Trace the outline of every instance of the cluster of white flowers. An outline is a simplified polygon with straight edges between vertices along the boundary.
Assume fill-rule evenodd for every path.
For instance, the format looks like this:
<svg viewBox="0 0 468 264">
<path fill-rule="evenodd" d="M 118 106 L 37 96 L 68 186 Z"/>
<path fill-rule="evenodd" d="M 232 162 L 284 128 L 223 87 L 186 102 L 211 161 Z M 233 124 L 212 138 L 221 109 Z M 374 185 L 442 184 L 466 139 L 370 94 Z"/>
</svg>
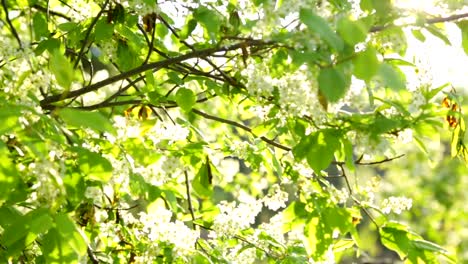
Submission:
<svg viewBox="0 0 468 264">
<path fill-rule="evenodd" d="M 100 199 L 102 199 L 103 192 L 102 192 L 101 188 L 100 188 L 96 186 L 88 186 L 85 191 L 85 197 L 89 199 L 94 201 L 96 203 L 100 203 Z"/>
<path fill-rule="evenodd" d="M 156 145 L 162 141 L 167 140 L 171 143 L 178 141 L 185 140 L 189 136 L 190 130 L 182 125 L 157 122 L 154 126 L 149 129 L 142 127 L 142 123 L 138 120 L 133 118 L 128 118 L 121 116 L 114 116 L 114 126 L 117 130 L 117 137 L 114 139 L 137 138 L 146 138 L 152 141 Z"/>
<path fill-rule="evenodd" d="M 32 68 L 32 63 L 30 59 L 34 58 L 34 54 L 30 48 L 26 47 L 20 51 L 13 49 L 9 49 L 10 54 L 3 52 L 0 56 L 0 66 L 5 63 L 6 65 L 0 67 L 0 84 L 2 84 L 2 90 L 7 99 L 11 101 L 15 101 L 25 105 L 35 107 L 38 105 L 31 99 L 34 98 L 41 99 L 42 97 L 40 89 L 47 90 L 54 83 L 50 75 L 47 74 L 40 70 L 35 72 Z"/>
<path fill-rule="evenodd" d="M 145 212 L 140 213 L 140 222 L 142 226 L 140 236 L 143 235 L 147 236 L 150 241 L 155 242 L 166 242 L 174 245 L 173 253 L 177 257 L 181 257 L 188 256 L 194 252 L 196 242 L 200 236 L 199 231 L 188 228 L 184 223 L 178 220 L 171 222 L 172 212 L 162 207 L 158 207 L 151 214 L 143 213 Z"/>
<path fill-rule="evenodd" d="M 398 133 L 398 139 L 401 143 L 406 144 L 411 143 L 413 139 L 413 130 L 411 129 L 406 129 Z"/>
<path fill-rule="evenodd" d="M 327 190 L 330 195 L 331 199 L 333 202 L 334 203 L 341 204 L 345 204 L 348 199 L 350 196 L 348 190 L 344 188 L 338 189 L 333 186 L 330 186 Z"/>
<path fill-rule="evenodd" d="M 56 202 L 57 198 L 61 196 L 65 192 L 64 188 L 62 178 L 65 169 L 63 164 L 58 163 L 60 162 L 51 161 L 47 159 L 42 159 L 29 164 L 27 169 L 30 173 L 36 177 L 36 182 L 31 188 L 34 192 L 32 193 L 30 198 L 31 202 L 37 202 L 42 203 L 45 205 L 52 205 Z"/>
<path fill-rule="evenodd" d="M 214 222 L 212 227 L 213 231 L 208 235 L 213 238 L 226 236 L 230 236 L 234 235 L 239 231 L 247 228 L 251 225 L 255 223 L 255 218 L 260 212 L 262 208 L 262 202 L 254 200 L 247 203 L 240 203 L 237 207 L 235 202 L 230 202 L 222 201 L 217 205 L 220 211 L 220 213 L 215 217 Z"/>
<path fill-rule="evenodd" d="M 230 150 L 235 156 L 240 158 L 242 159 L 246 159 L 249 152 L 255 152 L 257 151 L 257 147 L 253 145 L 246 141 L 235 141 L 230 144 Z"/>
<path fill-rule="evenodd" d="M 176 141 L 185 140 L 189 135 L 190 131 L 189 129 L 178 124 L 164 124 L 159 122 L 152 127 L 150 131 L 148 131 L 147 135 L 150 140 L 152 140 L 155 145 L 164 140 L 169 140 L 169 144 Z"/>
<path fill-rule="evenodd" d="M 412 93 L 412 99 L 411 103 L 408 108 L 409 112 L 412 113 L 418 113 L 422 105 L 426 104 L 426 100 L 424 96 L 421 92 L 420 90 L 417 90 Z"/>
<path fill-rule="evenodd" d="M 121 233 L 121 229 L 120 225 L 116 225 L 115 223 L 109 222 L 100 222 L 98 228 L 99 228 L 99 232 L 98 234 L 101 242 L 107 247 L 115 247 L 121 240 L 118 234 Z"/>
<path fill-rule="evenodd" d="M 404 197 L 396 197 L 392 196 L 383 200 L 381 205 L 382 211 L 383 213 L 388 214 L 392 212 L 399 214 L 403 211 L 405 210 L 409 210 L 412 206 L 412 199 Z"/>
<path fill-rule="evenodd" d="M 227 254 L 224 255 L 224 258 L 230 263 L 234 264 L 255 263 L 255 260 L 257 260 L 256 248 L 252 247 L 246 248 L 244 243 L 240 243 L 234 247 L 229 249 Z"/>
<path fill-rule="evenodd" d="M 180 175 L 182 171 L 181 168 L 183 167 L 180 158 L 168 156 L 164 156 L 157 161 L 145 167 L 138 167 L 134 168 L 134 172 L 140 174 L 144 178 L 146 182 L 151 184 L 155 186 L 160 186 L 167 182 L 170 178 L 175 178 Z"/>
<path fill-rule="evenodd" d="M 107 185 L 113 186 L 117 191 L 117 189 L 121 192 L 126 192 L 130 193 L 129 187 L 130 183 L 130 177 L 129 177 L 131 170 L 134 166 L 134 162 L 132 157 L 127 154 L 126 156 L 121 158 L 117 158 L 112 155 L 103 155 L 112 165 L 112 176 Z"/>
<path fill-rule="evenodd" d="M 375 194 L 379 191 L 381 187 L 380 178 L 378 177 L 373 177 L 368 181 L 367 181 L 365 185 L 360 188 L 358 188 L 358 193 L 361 197 L 358 198 L 365 203 L 369 204 L 373 204 L 375 199 Z"/>
<path fill-rule="evenodd" d="M 267 207 L 271 210 L 276 211 L 280 208 L 282 208 L 286 207 L 286 203 L 288 200 L 288 193 L 284 191 L 283 192 L 278 184 L 274 184 L 271 188 L 269 194 L 262 199 L 263 203 Z"/>
<path fill-rule="evenodd" d="M 67 13 L 68 16 L 74 21 L 80 21 L 94 16 L 98 9 L 97 5 L 94 1 L 76 0 L 72 0 L 66 5 L 62 5 L 58 7 L 55 7 L 56 10 L 63 13 Z"/>
<path fill-rule="evenodd" d="M 234 159 L 228 158 L 219 161 L 218 165 L 214 163 L 213 159 L 211 159 L 212 163 L 216 166 L 217 170 L 223 175 L 222 179 L 225 183 L 229 183 L 233 181 L 234 180 L 234 176 L 239 172 L 240 166 L 239 161 Z"/>
<path fill-rule="evenodd" d="M 259 102 L 268 104 L 267 98 L 271 97 L 276 87 L 279 93 L 279 102 L 281 106 L 283 116 L 302 116 L 307 115 L 312 116 L 319 121 L 324 118 L 325 113 L 319 103 L 317 95 L 318 91 L 318 86 L 317 77 L 310 68 L 304 65 L 299 69 L 293 73 L 284 75 L 279 78 L 272 78 L 265 63 L 252 63 L 242 72 L 248 81 L 247 86 L 247 90 L 252 96 L 256 97 Z"/>
<path fill-rule="evenodd" d="M 268 223 L 262 223 L 256 231 L 257 236 L 260 232 L 262 232 L 263 231 L 277 241 L 278 243 L 285 244 L 286 242 L 283 230 L 284 222 L 283 212 L 280 212 L 275 215 L 271 217 Z"/>
<path fill-rule="evenodd" d="M 302 163 L 294 162 L 293 165 L 293 169 L 300 175 L 307 178 L 312 178 L 314 177 L 314 173 L 313 169 L 310 168 L 310 166 L 308 166 Z"/>
<path fill-rule="evenodd" d="M 406 39 L 404 34 L 399 32 L 400 31 L 384 31 L 384 32 L 377 34 L 373 40 L 374 44 L 381 47 L 381 52 L 387 54 L 395 54 L 393 53 L 399 54 L 404 52 L 406 48 Z"/>
<path fill-rule="evenodd" d="M 135 138 L 139 138 L 142 136 L 141 133 L 141 125 L 139 121 L 135 119 L 126 118 L 122 116 L 114 116 L 114 125 L 117 130 L 117 135 L 116 139 Z"/>
<path fill-rule="evenodd" d="M 274 105 L 270 104 L 271 105 L 259 105 L 253 106 L 251 107 L 251 111 L 258 117 L 262 120 L 268 120 L 268 115 L 270 112 L 270 111 Z"/>
<path fill-rule="evenodd" d="M 362 154 L 363 156 L 362 160 L 365 161 L 370 160 L 374 160 L 376 156 L 380 156 L 391 157 L 395 155 L 395 151 L 392 146 L 388 138 L 384 137 L 374 138 L 367 134 L 362 133 L 358 133 L 352 132 L 350 134 L 350 138 L 354 138 L 356 149 L 356 153 Z"/>
</svg>

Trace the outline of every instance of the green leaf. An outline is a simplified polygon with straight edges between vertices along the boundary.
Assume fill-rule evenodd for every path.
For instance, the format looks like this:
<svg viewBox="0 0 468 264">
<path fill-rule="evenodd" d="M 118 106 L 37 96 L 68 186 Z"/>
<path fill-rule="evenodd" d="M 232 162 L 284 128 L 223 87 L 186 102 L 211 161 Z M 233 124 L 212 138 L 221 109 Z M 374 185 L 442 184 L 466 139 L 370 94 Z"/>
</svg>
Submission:
<svg viewBox="0 0 468 264">
<path fill-rule="evenodd" d="M 345 157 L 344 158 L 346 166 L 350 171 L 354 171 L 355 167 L 353 155 L 353 146 L 351 142 L 348 138 L 342 137 L 340 139 L 342 151 L 343 152 Z"/>
<path fill-rule="evenodd" d="M 365 40 L 367 36 L 368 32 L 368 29 L 365 24 L 361 21 L 353 21 L 346 17 L 343 17 L 338 21 L 337 30 L 341 36 L 346 42 L 352 46 Z"/>
<path fill-rule="evenodd" d="M 411 250 L 412 245 L 409 236 L 410 235 L 406 227 L 396 223 L 390 223 L 383 227 L 379 230 L 382 244 L 386 247 L 394 251 L 402 258 L 407 256 Z"/>
<path fill-rule="evenodd" d="M 440 263 L 434 254 L 434 252 L 445 255 L 446 251 L 434 244 L 424 240 L 418 235 L 408 230 L 406 226 L 394 222 L 390 222 L 384 226 L 379 230 L 382 244 L 386 247 L 394 251 L 399 255 L 401 259 L 407 259 L 411 263 Z"/>
<path fill-rule="evenodd" d="M 45 260 L 49 263 L 79 263 L 79 259 L 85 256 L 87 252 L 87 245 L 83 235 L 79 231 L 70 217 L 64 214 L 60 214 L 55 217 L 55 227 L 49 230 L 49 231 L 43 238 L 43 243 L 41 243 L 41 247 Z"/>
<path fill-rule="evenodd" d="M 51 71 L 54 75 L 59 85 L 68 90 L 70 89 L 71 84 L 74 79 L 74 71 L 73 66 L 69 60 L 61 53 L 59 49 L 55 49 L 51 54 L 49 61 L 49 66 Z"/>
<path fill-rule="evenodd" d="M 73 147 L 72 150 L 77 153 L 77 162 L 79 166 L 80 172 L 85 175 L 89 179 L 104 182 L 108 182 L 112 176 L 112 164 L 98 153 L 90 151 L 84 148 L 78 147 Z"/>
<path fill-rule="evenodd" d="M 197 25 L 197 21 L 194 19 L 192 18 L 188 20 L 185 25 L 182 29 L 180 34 L 180 38 L 183 40 L 187 39 L 195 29 Z"/>
<path fill-rule="evenodd" d="M 355 246 L 356 244 L 354 240 L 350 239 L 341 239 L 333 245 L 333 251 L 336 252 L 341 252 L 346 250 L 350 248 Z"/>
<path fill-rule="evenodd" d="M 384 63 L 380 65 L 378 72 L 380 77 L 381 77 L 387 87 L 397 90 L 405 89 L 406 85 L 404 74 L 403 74 L 398 70 L 394 67 L 389 64 L 385 63 Z"/>
<path fill-rule="evenodd" d="M 196 102 L 196 96 L 193 92 L 192 90 L 184 88 L 179 88 L 175 96 L 175 100 L 178 106 L 182 108 L 184 111 L 188 112 L 192 109 Z"/>
<path fill-rule="evenodd" d="M 414 29 L 411 31 L 413 36 L 420 41 L 423 42 L 427 39 L 426 38 L 422 32 L 420 32 L 422 31 L 418 29 Z"/>
<path fill-rule="evenodd" d="M 36 55 L 40 55 L 41 54 L 46 50 L 50 52 L 51 53 L 55 50 L 59 49 L 61 44 L 60 40 L 59 40 L 55 38 L 50 38 L 39 42 L 34 51 Z"/>
<path fill-rule="evenodd" d="M 331 28 L 326 20 L 321 17 L 314 14 L 312 10 L 302 8 L 300 11 L 300 21 L 306 25 L 308 29 L 316 33 L 328 44 L 334 49 L 339 52 L 343 50 L 344 44 L 342 40 Z"/>
<path fill-rule="evenodd" d="M 107 132 L 115 135 L 116 133 L 115 129 L 109 119 L 105 117 L 99 112 L 93 112 L 74 109 L 68 108 L 64 108 L 57 111 L 59 116 L 66 123 L 71 126 L 83 128 L 89 128 L 99 133 L 102 132 Z"/>
<path fill-rule="evenodd" d="M 319 89 L 329 102 L 336 102 L 344 96 L 347 89 L 347 85 L 346 78 L 343 72 L 335 68 L 324 68 L 321 69 L 318 77 Z"/>
<path fill-rule="evenodd" d="M 451 42 L 450 41 L 444 33 L 444 32 L 441 31 L 441 29 L 433 25 L 428 25 L 424 28 L 426 28 L 426 30 L 436 37 L 440 39 L 447 45 L 451 46 Z"/>
<path fill-rule="evenodd" d="M 33 24 L 34 34 L 35 40 L 41 40 L 41 38 L 46 37 L 49 35 L 48 24 L 44 14 L 39 12 L 38 12 L 34 14 L 33 19 Z"/>
<path fill-rule="evenodd" d="M 193 15 L 196 20 L 205 28 L 205 33 L 211 40 L 215 40 L 217 35 L 218 35 L 220 26 L 221 25 L 221 21 L 216 12 L 203 6 L 199 6 L 194 12 Z"/>
<path fill-rule="evenodd" d="M 44 208 L 38 208 L 28 213 L 14 222 L 9 225 L 2 235 L 1 240 L 1 244 L 6 247 L 9 247 L 21 240 L 25 239 L 21 245 L 25 247 L 31 243 L 40 235 L 48 231 L 52 226 L 52 219 L 50 215 L 48 210 Z"/>
<path fill-rule="evenodd" d="M 137 54 L 129 47 L 128 43 L 127 43 L 123 41 L 119 41 L 118 43 L 117 50 L 117 62 L 120 67 L 122 71 L 127 71 L 133 68 L 138 65 L 139 62 L 139 58 Z"/>
<path fill-rule="evenodd" d="M 314 257 L 314 260 L 324 260 L 324 256 L 333 241 L 332 234 L 333 230 L 319 217 L 312 217 L 306 225 L 304 231 L 305 236 L 303 241 L 308 254 Z"/>
<path fill-rule="evenodd" d="M 10 104 L 4 101 L 0 106 L 0 120 L 2 124 L 0 127 L 0 135 L 2 135 L 13 132 L 18 130 L 18 122 L 19 117 L 23 116 L 24 115 L 20 112 L 24 109 L 18 106 L 19 105 Z"/>
<path fill-rule="evenodd" d="M 316 173 L 320 173 L 320 172 L 328 167 L 332 161 L 334 157 L 334 152 L 341 146 L 339 141 L 340 135 L 336 130 L 328 130 L 324 130 L 318 131 L 308 136 L 310 140 L 309 150 L 307 154 L 307 162 Z"/>
<path fill-rule="evenodd" d="M 445 88 L 448 86 L 449 86 L 450 83 L 446 83 L 429 91 L 425 94 L 424 95 L 427 101 L 431 100 L 433 98 L 438 94 Z"/>
<path fill-rule="evenodd" d="M 412 241 L 413 245 L 417 248 L 429 251 L 436 252 L 442 254 L 446 254 L 449 252 L 437 244 L 436 244 L 426 240 L 422 239 L 416 239 Z"/>
<path fill-rule="evenodd" d="M 60 30 L 66 32 L 74 30 L 78 28 L 79 24 L 74 22 L 66 22 L 61 24 L 60 24 L 56 27 Z"/>
<path fill-rule="evenodd" d="M 94 30 L 95 38 L 96 41 L 109 41 L 112 39 L 114 30 L 114 25 L 110 23 L 108 23 L 106 18 L 102 18 L 97 22 Z"/>
<path fill-rule="evenodd" d="M 468 21 L 465 20 L 465 21 L 458 22 L 457 24 L 461 31 L 462 46 L 466 54 L 468 55 Z"/>
<path fill-rule="evenodd" d="M 2 204 L 10 199 L 11 199 L 10 195 L 13 191 L 17 193 L 23 190 L 17 190 L 18 183 L 21 175 L 16 166 L 11 159 L 8 154 L 10 152 L 4 142 L 0 142 L 0 161 L 1 159 L 0 166 L 0 204 Z"/>
<path fill-rule="evenodd" d="M 373 10 L 373 0 L 361 0 L 360 2 L 360 6 L 361 10 L 365 11 L 369 11 L 369 12 Z"/>
<path fill-rule="evenodd" d="M 370 81 L 377 72 L 379 68 L 379 61 L 377 57 L 377 51 L 372 47 L 368 47 L 365 51 L 359 52 L 353 60 L 353 66 L 354 64 L 353 73 L 357 78 L 367 81 Z"/>
<path fill-rule="evenodd" d="M 202 164 L 198 172 L 192 182 L 192 184 L 193 188 L 198 195 L 203 197 L 207 197 L 211 196 L 213 191 L 211 181 L 212 179 L 210 163 L 208 160 L 206 162 Z"/>
</svg>

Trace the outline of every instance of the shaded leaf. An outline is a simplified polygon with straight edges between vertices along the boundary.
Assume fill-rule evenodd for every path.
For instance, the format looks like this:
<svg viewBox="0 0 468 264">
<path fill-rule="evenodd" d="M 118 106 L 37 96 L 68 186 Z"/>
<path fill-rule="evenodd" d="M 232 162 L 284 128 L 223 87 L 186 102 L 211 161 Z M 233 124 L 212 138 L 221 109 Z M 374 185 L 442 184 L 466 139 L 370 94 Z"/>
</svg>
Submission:
<svg viewBox="0 0 468 264">
<path fill-rule="evenodd" d="M 300 11 L 300 21 L 306 25 L 311 31 L 316 33 L 328 44 L 337 51 L 342 51 L 344 47 L 344 44 L 341 38 L 332 30 L 327 21 L 318 15 L 314 14 L 312 10 L 302 8 Z"/>
</svg>

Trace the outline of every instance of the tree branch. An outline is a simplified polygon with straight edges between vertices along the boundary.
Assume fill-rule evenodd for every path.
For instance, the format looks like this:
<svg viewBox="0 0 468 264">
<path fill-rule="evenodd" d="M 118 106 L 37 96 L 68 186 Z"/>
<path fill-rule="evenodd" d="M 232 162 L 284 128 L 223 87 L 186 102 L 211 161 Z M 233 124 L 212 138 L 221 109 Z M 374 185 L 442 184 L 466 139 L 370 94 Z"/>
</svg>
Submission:
<svg viewBox="0 0 468 264">
<path fill-rule="evenodd" d="M 250 127 L 244 125 L 234 121 L 210 115 L 206 113 L 200 111 L 196 109 L 192 109 L 192 112 L 205 118 L 224 123 L 240 128 L 255 136 L 255 135 Z M 291 148 L 280 144 L 263 136 L 259 138 L 263 141 L 266 142 L 271 145 L 284 150 L 287 151 L 291 151 Z"/>
<path fill-rule="evenodd" d="M 128 71 L 108 78 L 102 81 L 89 85 L 77 90 L 65 92 L 60 94 L 50 96 L 43 99 L 40 103 L 41 107 L 46 110 L 51 110 L 55 108 L 52 104 L 63 100 L 79 96 L 98 89 L 113 83 L 143 72 L 150 70 L 156 71 L 169 66 L 175 64 L 194 58 L 201 58 L 206 57 L 218 52 L 237 50 L 245 46 L 254 46 L 258 47 L 275 45 L 275 43 L 271 41 L 267 42 L 260 40 L 250 40 L 239 43 L 229 46 L 215 47 L 195 51 L 172 58 L 139 66 Z"/>
<path fill-rule="evenodd" d="M 1 2 L 4 10 L 7 23 L 9 26 L 11 32 L 17 41 L 19 45 L 20 49 L 22 49 L 22 42 L 18 34 L 9 17 L 9 13 L 7 5 L 6 0 L 2 0 Z"/>
<path fill-rule="evenodd" d="M 452 16 L 444 17 L 440 17 L 428 19 L 422 23 L 427 25 L 432 24 L 448 22 L 456 21 L 457 20 L 468 17 L 468 13 L 463 13 L 465 14 L 450 15 Z M 370 29 L 369 32 L 373 33 L 382 31 L 389 28 L 398 27 L 405 27 L 407 26 L 418 25 L 413 23 L 407 23 L 409 24 L 400 25 L 398 26 L 393 24 L 389 25 L 375 26 Z"/>
<path fill-rule="evenodd" d="M 87 43 L 92 30 L 98 21 L 102 14 L 103 14 L 104 10 L 109 2 L 109 0 L 106 0 L 97 15 L 92 21 L 87 31 L 84 40 L 83 38 L 83 43 L 81 48 L 79 52 L 73 68 L 75 68 L 77 67 L 81 57 L 83 54 L 86 47 L 88 43 Z"/>
<path fill-rule="evenodd" d="M 194 221 L 195 223 L 195 216 L 193 207 L 191 199 L 190 188 L 190 184 L 188 176 L 187 170 L 184 170 L 185 181 L 187 198 L 188 206 L 191 215 L 192 221 L 192 228 L 196 230 L 195 226 Z M 209 164 L 206 165 L 209 166 Z"/>
<path fill-rule="evenodd" d="M 47 13 L 48 16 L 49 14 L 63 18 L 68 21 L 71 21 L 71 18 L 67 16 L 66 15 L 49 9 L 44 7 L 37 4 L 35 4 L 31 6 L 31 7 L 40 11 Z"/>
</svg>

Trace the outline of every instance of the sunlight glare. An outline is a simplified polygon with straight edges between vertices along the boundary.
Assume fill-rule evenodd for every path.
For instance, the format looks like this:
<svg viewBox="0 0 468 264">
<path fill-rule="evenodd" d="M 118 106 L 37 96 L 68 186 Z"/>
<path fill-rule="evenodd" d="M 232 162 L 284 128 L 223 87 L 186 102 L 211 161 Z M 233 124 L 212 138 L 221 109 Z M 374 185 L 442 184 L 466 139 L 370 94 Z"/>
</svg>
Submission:
<svg viewBox="0 0 468 264">
<path fill-rule="evenodd" d="M 440 9 L 436 4 L 437 0 L 394 0 L 394 5 L 399 8 L 414 11 L 433 13 L 437 13 Z"/>
</svg>

